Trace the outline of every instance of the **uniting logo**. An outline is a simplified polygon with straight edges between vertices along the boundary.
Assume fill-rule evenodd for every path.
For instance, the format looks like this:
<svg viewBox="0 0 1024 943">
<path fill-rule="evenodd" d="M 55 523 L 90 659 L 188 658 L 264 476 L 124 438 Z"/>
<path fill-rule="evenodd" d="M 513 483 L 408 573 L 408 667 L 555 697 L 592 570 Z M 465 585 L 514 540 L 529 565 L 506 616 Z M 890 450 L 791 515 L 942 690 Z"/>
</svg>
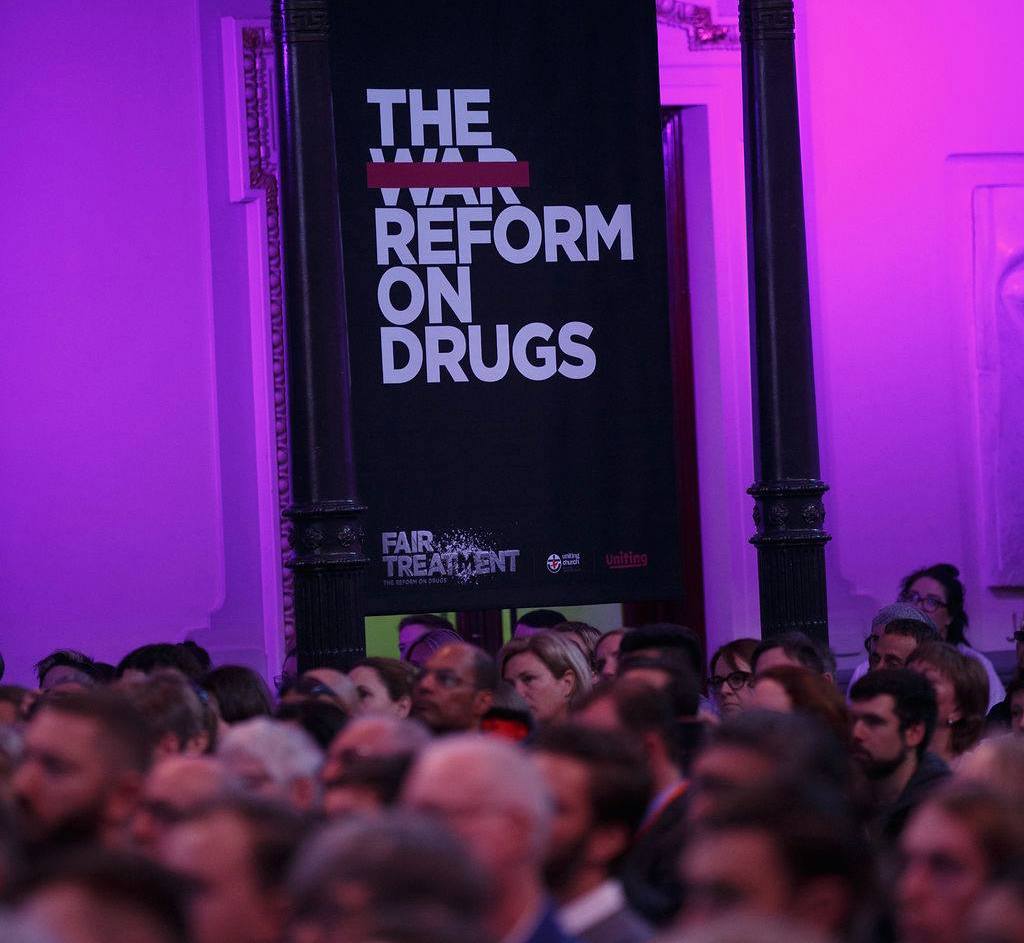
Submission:
<svg viewBox="0 0 1024 943">
<path fill-rule="evenodd" d="M 604 561 L 607 568 L 613 570 L 618 570 L 644 568 L 648 567 L 648 555 L 645 553 L 637 553 L 629 551 L 617 551 L 619 552 L 605 554 Z"/>
<path fill-rule="evenodd" d="M 557 553 L 551 553 L 546 557 L 545 564 L 548 571 L 552 574 L 556 574 L 568 571 L 580 571 L 583 567 L 583 560 L 581 554 L 577 552 L 563 552 Z"/>
</svg>

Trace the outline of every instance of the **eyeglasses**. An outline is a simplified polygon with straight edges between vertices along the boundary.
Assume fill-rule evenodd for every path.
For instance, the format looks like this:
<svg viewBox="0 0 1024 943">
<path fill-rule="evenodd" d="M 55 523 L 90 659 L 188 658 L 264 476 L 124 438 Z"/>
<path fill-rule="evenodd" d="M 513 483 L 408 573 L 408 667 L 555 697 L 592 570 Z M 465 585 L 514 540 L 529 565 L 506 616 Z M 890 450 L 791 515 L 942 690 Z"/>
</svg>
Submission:
<svg viewBox="0 0 1024 943">
<path fill-rule="evenodd" d="M 726 685 L 733 691 L 738 691 L 743 687 L 749 683 L 752 677 L 752 673 L 747 671 L 737 670 L 723 677 L 713 676 L 709 679 L 709 685 L 711 689 L 717 692 L 722 690 L 723 686 Z"/>
<path fill-rule="evenodd" d="M 470 683 L 451 670 L 443 668 L 437 669 L 431 669 L 423 667 L 417 672 L 416 679 L 418 685 L 432 675 L 441 687 L 447 689 L 452 689 Z"/>
<path fill-rule="evenodd" d="M 939 608 L 947 608 L 947 603 L 938 597 L 932 594 L 925 595 L 923 596 L 915 591 L 910 591 L 901 595 L 899 601 L 908 603 L 929 614 L 934 612 Z"/>
</svg>

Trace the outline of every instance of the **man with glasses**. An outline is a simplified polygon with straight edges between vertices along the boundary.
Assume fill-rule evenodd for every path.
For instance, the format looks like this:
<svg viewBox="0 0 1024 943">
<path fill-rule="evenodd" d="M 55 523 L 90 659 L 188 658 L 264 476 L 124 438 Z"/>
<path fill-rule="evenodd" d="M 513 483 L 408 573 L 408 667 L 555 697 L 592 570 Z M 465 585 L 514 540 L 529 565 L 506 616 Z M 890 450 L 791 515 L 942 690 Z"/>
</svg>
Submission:
<svg viewBox="0 0 1024 943">
<path fill-rule="evenodd" d="M 878 669 L 894 669 L 906 667 L 907 660 L 920 644 L 941 640 L 937 632 L 932 626 L 915 619 L 896 619 L 885 625 L 883 634 L 876 641 L 874 652 L 868 656 L 872 671 Z"/>
<path fill-rule="evenodd" d="M 881 608 L 873 618 L 868 635 L 863 642 L 868 657 L 855 668 L 848 685 L 849 689 L 871 670 L 880 666 L 876 648 L 879 639 L 884 633 L 887 626 L 897 620 L 915 620 L 937 632 L 937 628 L 928 615 L 909 602 L 898 602 Z"/>
<path fill-rule="evenodd" d="M 420 671 L 414 690 L 411 716 L 420 721 L 437 734 L 478 730 L 483 717 L 492 706 L 498 679 L 497 668 L 492 658 L 479 648 L 466 644 L 453 643 L 444 646 L 432 655 Z"/>
</svg>

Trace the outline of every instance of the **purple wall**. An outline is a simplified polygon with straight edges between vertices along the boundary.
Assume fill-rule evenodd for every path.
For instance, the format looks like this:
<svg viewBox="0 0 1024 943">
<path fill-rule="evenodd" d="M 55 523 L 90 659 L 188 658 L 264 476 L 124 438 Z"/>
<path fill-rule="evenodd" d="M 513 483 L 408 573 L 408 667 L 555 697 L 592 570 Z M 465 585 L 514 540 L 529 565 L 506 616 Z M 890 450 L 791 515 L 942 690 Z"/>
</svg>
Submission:
<svg viewBox="0 0 1024 943">
<path fill-rule="evenodd" d="M 224 60 L 226 18 L 267 19 L 263 0 L 168 0 L 146 4 L 42 0 L 6 10 L 0 41 L 0 108 L 7 130 L 0 155 L 5 191 L 0 276 L 3 317 L 0 488 L 4 523 L 0 580 L 0 647 L 9 664 L 8 680 L 29 681 L 31 663 L 56 646 L 76 646 L 108 660 L 145 641 L 194 635 L 217 656 L 275 672 L 281 627 L 272 390 L 265 290 L 264 210 L 259 193 L 246 191 L 237 130 L 237 64 Z M 1024 119 L 1014 39 L 1024 31 L 1024 9 L 1018 1 L 827 4 L 798 0 L 798 45 L 819 404 L 832 545 L 828 552 L 833 639 L 840 651 L 856 651 L 866 614 L 892 598 L 898 576 L 918 564 L 949 558 L 965 570 L 974 640 L 987 649 L 1003 647 L 1012 611 L 1023 611 L 1024 554 L 1013 459 L 1024 343 Z M 659 29 L 663 101 L 687 107 L 685 122 L 706 595 L 711 643 L 757 631 L 756 572 L 747 488 L 752 477 L 738 54 L 690 49 L 683 28 Z"/>
</svg>

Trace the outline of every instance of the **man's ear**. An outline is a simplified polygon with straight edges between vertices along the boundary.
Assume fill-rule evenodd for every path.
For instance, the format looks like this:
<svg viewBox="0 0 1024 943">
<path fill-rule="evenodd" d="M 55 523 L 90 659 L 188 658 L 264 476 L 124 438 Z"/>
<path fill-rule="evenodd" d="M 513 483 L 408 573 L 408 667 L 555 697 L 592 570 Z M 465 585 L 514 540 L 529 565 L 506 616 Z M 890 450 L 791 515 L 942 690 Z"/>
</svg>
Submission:
<svg viewBox="0 0 1024 943">
<path fill-rule="evenodd" d="M 903 733 L 904 739 L 907 746 L 915 748 L 921 745 L 925 737 L 925 725 L 922 721 L 905 726 Z"/>
<path fill-rule="evenodd" d="M 478 719 L 489 711 L 493 705 L 494 696 L 493 691 L 484 689 L 477 692 L 474 701 L 474 712 Z"/>
</svg>

